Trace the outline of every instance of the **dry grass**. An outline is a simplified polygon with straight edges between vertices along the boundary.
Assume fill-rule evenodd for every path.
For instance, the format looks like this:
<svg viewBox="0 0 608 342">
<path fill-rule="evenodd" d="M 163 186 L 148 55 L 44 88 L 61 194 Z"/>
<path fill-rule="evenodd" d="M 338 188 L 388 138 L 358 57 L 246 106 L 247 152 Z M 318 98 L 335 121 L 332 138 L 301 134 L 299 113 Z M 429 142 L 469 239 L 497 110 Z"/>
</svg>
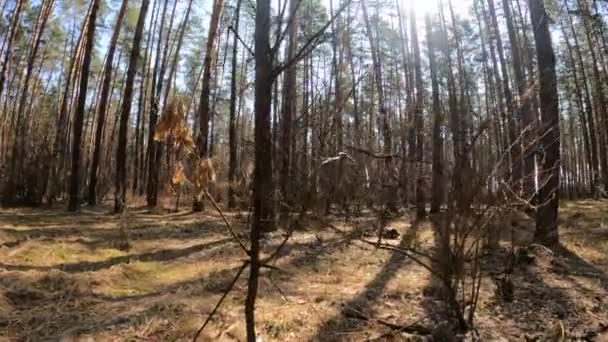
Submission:
<svg viewBox="0 0 608 342">
<path fill-rule="evenodd" d="M 58 210 L 13 209 L 0 212 L 0 338 L 47 340 L 87 338 L 98 340 L 189 340 L 233 278 L 244 256 L 225 230 L 219 217 L 210 211 L 196 215 L 186 212 L 173 213 L 132 208 L 127 216 L 111 216 L 104 209 L 90 210 L 74 215 Z M 318 340 L 360 341 L 378 336 L 390 330 L 382 324 L 359 319 L 361 315 L 404 326 L 441 309 L 441 302 L 427 272 L 409 259 L 341 235 L 310 221 L 306 230 L 297 232 L 275 264 L 287 273 L 265 270 L 261 283 L 257 313 L 258 330 L 265 340 L 287 341 Z M 570 338 L 601 330 L 600 323 L 608 323 L 608 203 L 594 201 L 564 202 L 560 214 L 563 249 L 552 254 L 539 253 L 532 265 L 519 267 L 514 273 L 515 301 L 504 303 L 494 296 L 495 285 L 488 275 L 483 280 L 477 327 L 483 339 L 523 340 L 524 336 L 537 334 L 554 322 L 562 322 Z M 242 308 L 246 283 L 242 276 L 201 340 L 239 341 L 244 339 Z M 389 223 L 402 235 L 391 243 L 427 250 L 432 246 L 432 233 L 429 223 L 415 224 L 406 216 Z M 332 221 L 345 230 L 373 231 L 374 219 L 361 217 L 350 223 Z M 519 217 L 518 244 L 526 244 L 533 226 L 529 221 Z M 488 271 L 500 270 L 504 252 L 487 260 Z M 230 212 L 229 217 L 239 233 L 244 233 L 244 219 Z M 281 233 L 264 240 L 269 250 L 281 241 Z M 433 317 L 422 322 L 433 329 L 441 323 L 440 317 Z M 120 231 L 128 231 L 129 248 L 124 248 L 125 234 Z"/>
</svg>

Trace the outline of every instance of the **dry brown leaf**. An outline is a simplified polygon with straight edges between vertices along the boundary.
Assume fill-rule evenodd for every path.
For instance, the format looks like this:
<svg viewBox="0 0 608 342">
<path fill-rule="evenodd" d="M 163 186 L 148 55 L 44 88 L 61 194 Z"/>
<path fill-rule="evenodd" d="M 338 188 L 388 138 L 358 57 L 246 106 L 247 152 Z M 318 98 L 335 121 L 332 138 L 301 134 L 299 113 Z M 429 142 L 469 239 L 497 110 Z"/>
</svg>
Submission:
<svg viewBox="0 0 608 342">
<path fill-rule="evenodd" d="M 203 159 L 196 162 L 193 172 L 191 181 L 194 185 L 196 189 L 199 194 L 206 190 L 210 182 L 215 182 L 215 173 L 211 159 Z"/>
<path fill-rule="evenodd" d="M 183 101 L 178 98 L 172 98 L 167 104 L 160 119 L 156 125 L 154 137 L 154 140 L 161 141 L 169 138 L 173 139 L 174 144 L 192 148 L 194 147 L 194 142 L 191 131 L 187 126 L 185 120 L 186 121 Z"/>
<path fill-rule="evenodd" d="M 172 184 L 181 186 L 186 180 L 186 178 L 183 165 L 180 161 L 175 170 L 171 180 Z"/>
</svg>

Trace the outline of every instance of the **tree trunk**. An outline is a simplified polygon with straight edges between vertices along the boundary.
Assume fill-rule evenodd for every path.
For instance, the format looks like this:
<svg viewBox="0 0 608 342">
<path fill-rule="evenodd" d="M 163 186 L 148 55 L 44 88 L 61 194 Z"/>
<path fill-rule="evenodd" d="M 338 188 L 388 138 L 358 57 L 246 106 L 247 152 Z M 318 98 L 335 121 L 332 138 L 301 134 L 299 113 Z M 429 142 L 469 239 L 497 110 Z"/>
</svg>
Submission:
<svg viewBox="0 0 608 342">
<path fill-rule="evenodd" d="M 208 155 L 209 125 L 209 121 L 210 103 L 209 99 L 210 95 L 211 69 L 213 62 L 213 58 L 215 55 L 215 42 L 218 31 L 219 21 L 222 13 L 224 2 L 223 0 L 213 0 L 213 9 L 209 26 L 203 69 L 202 85 L 200 103 L 198 111 L 199 127 L 198 145 L 200 157 L 204 157 Z"/>
<path fill-rule="evenodd" d="M 533 201 L 533 196 L 536 192 L 535 185 L 535 156 L 534 152 L 535 148 L 535 138 L 534 133 L 535 119 L 532 113 L 531 101 L 532 97 L 526 95 L 529 86 L 525 78 L 523 67 L 523 63 L 516 31 L 512 19 L 508 0 L 502 0 L 504 13 L 508 31 L 512 54 L 514 75 L 519 97 L 518 119 L 520 120 L 523 133 L 522 139 L 523 155 L 516 155 L 517 160 L 514 164 L 519 165 L 520 161 L 519 159 L 523 157 L 523 169 L 521 174 L 523 187 L 523 192 L 524 198 Z"/>
<path fill-rule="evenodd" d="M 411 8 L 411 34 L 413 53 L 416 90 L 416 97 L 414 117 L 415 142 L 416 194 L 417 219 L 426 216 L 426 211 L 424 191 L 424 176 L 423 151 L 423 135 L 424 123 L 423 119 L 424 99 L 424 86 L 422 76 L 420 50 L 418 40 L 416 17 L 413 7 Z"/>
<path fill-rule="evenodd" d="M 280 181 L 280 188 L 283 201 L 292 206 L 292 200 L 290 188 L 291 176 L 292 144 L 292 129 L 296 106 L 296 63 L 292 63 L 285 71 L 285 75 L 283 89 L 283 110 L 281 122 L 282 127 L 281 134 L 281 146 L 279 152 L 281 158 Z M 297 47 L 297 27 L 298 23 L 297 16 L 297 12 L 298 0 L 289 0 L 289 14 L 290 18 L 286 57 L 288 62 L 292 60 L 295 56 Z M 281 206 L 283 212 L 288 212 L 287 207 Z"/>
<path fill-rule="evenodd" d="M 548 17 L 546 13 L 543 0 L 528 0 L 531 20 L 534 31 L 534 37 L 538 60 L 540 95 L 541 120 L 539 136 L 544 152 L 544 157 L 540 171 L 540 188 L 538 194 L 538 207 L 536 215 L 536 229 L 533 237 L 537 242 L 550 247 L 558 246 L 559 242 L 557 219 L 559 200 L 560 154 L 560 136 L 558 95 L 555 58 L 548 22 Z"/>
<path fill-rule="evenodd" d="M 169 73 L 167 79 L 167 85 L 165 89 L 164 98 L 166 102 L 169 96 L 172 84 L 172 80 L 176 72 L 179 60 L 180 53 L 186 29 L 187 24 L 189 20 L 192 7 L 193 0 L 188 0 L 188 5 L 186 9 L 185 17 L 178 34 L 176 47 L 172 62 L 170 66 Z"/>
<path fill-rule="evenodd" d="M 271 148 L 271 131 L 270 127 L 271 105 L 271 98 L 273 79 L 271 52 L 269 43 L 270 27 L 270 0 L 258 0 L 256 8 L 255 31 L 255 97 L 254 101 L 255 119 L 255 165 L 253 190 L 254 204 L 254 215 L 250 235 L 250 268 L 247 297 L 245 307 L 247 342 L 256 342 L 255 323 L 255 305 L 257 294 L 260 263 L 259 257 L 260 249 L 260 237 L 262 232 L 268 229 L 269 222 L 272 218 L 273 201 L 272 200 L 273 190 Z"/>
<path fill-rule="evenodd" d="M 450 192 L 449 204 L 451 208 L 455 205 L 457 198 L 454 196 L 460 196 L 463 189 L 463 171 L 461 167 L 464 157 L 462 154 L 464 142 L 462 138 L 461 129 L 461 118 L 458 109 L 458 101 L 456 93 L 454 75 L 452 70 L 453 66 L 451 53 L 450 52 L 448 35 L 443 10 L 440 10 L 440 16 L 443 34 L 444 56 L 447 63 L 448 110 L 449 114 L 449 124 L 452 137 L 454 162 L 456 164 L 453 170 L 452 181 L 452 188 Z"/>
<path fill-rule="evenodd" d="M 218 31 L 219 23 L 222 13 L 224 0 L 213 0 L 213 9 L 209 26 L 203 69 L 200 103 L 198 110 L 198 114 L 199 134 L 197 140 L 197 146 L 199 150 L 199 155 L 201 158 L 209 156 L 209 132 L 210 110 L 210 97 L 211 69 L 215 54 L 215 42 Z M 193 211 L 201 211 L 204 205 L 195 199 L 193 203 Z"/>
<path fill-rule="evenodd" d="M 515 192 L 519 194 L 521 190 L 522 171 L 523 167 L 520 161 L 521 157 L 521 149 L 520 144 L 515 142 L 518 138 L 516 123 L 514 116 L 514 109 L 513 96 L 510 87 L 509 77 L 507 67 L 499 26 L 497 20 L 494 4 L 494 0 L 488 0 L 488 7 L 493 27 L 494 37 L 496 41 L 497 49 L 502 76 L 502 89 L 504 93 L 504 97 L 506 104 L 509 144 L 509 151 L 511 167 L 509 178 L 510 184 L 508 185 L 513 187 Z"/>
<path fill-rule="evenodd" d="M 426 19 L 427 38 L 429 61 L 429 65 L 431 77 L 432 93 L 432 115 L 433 119 L 432 138 L 432 182 L 431 213 L 435 213 L 439 212 L 444 198 L 445 186 L 443 152 L 444 145 L 442 133 L 443 121 L 443 115 L 441 108 L 439 89 L 439 84 L 437 76 L 437 63 L 435 53 L 435 43 L 432 38 L 432 29 L 430 15 L 427 14 Z"/>
<path fill-rule="evenodd" d="M 608 145 L 608 134 L 606 130 L 608 127 L 608 106 L 604 90 L 602 78 L 598 66 L 598 58 L 595 51 L 595 44 L 592 38 L 592 25 L 589 21 L 590 14 L 586 0 L 578 0 L 579 7 L 582 12 L 582 20 L 591 58 L 591 62 L 593 75 L 593 83 L 595 87 L 595 94 L 597 106 L 599 107 L 598 120 L 601 140 L 600 144 L 600 148 L 602 176 L 602 180 L 605 189 L 608 189 L 608 155 L 606 148 Z"/>
<path fill-rule="evenodd" d="M 13 42 L 15 38 L 17 32 L 19 21 L 20 16 L 24 0 L 18 0 L 13 11 L 11 18 L 11 22 L 8 35 L 8 39 L 5 43 L 5 52 L 0 73 L 0 98 L 3 92 L 5 80 L 7 78 L 10 60 L 10 56 L 13 51 Z"/>
<path fill-rule="evenodd" d="M 574 57 L 574 53 L 563 22 L 561 22 L 563 35 L 567 50 L 568 61 L 570 65 L 575 85 L 573 91 L 576 97 L 579 115 L 580 115 L 587 160 L 588 165 L 591 171 L 590 176 L 590 194 L 596 198 L 598 195 L 598 186 L 597 182 L 599 174 L 599 165 L 597 151 L 597 143 L 592 105 L 591 104 L 584 65 L 581 65 L 581 73 L 582 79 L 579 80 L 577 63 Z M 576 46 L 578 58 L 582 61 L 579 47 Z M 583 96 L 582 90 L 584 90 L 585 95 Z"/>
<path fill-rule="evenodd" d="M 26 136 L 27 132 L 25 128 L 27 125 L 24 112 L 28 96 L 29 86 L 32 76 L 34 66 L 44 31 L 53 7 L 55 0 L 48 0 L 42 2 L 38 15 L 35 28 L 32 34 L 29 54 L 22 86 L 17 106 L 15 130 L 16 138 L 13 148 L 13 153 L 11 157 L 9 189 L 5 193 L 14 193 L 12 186 L 21 184 L 23 182 L 22 173 L 25 160 L 25 145 L 28 140 Z"/>
<path fill-rule="evenodd" d="M 87 21 L 86 32 L 86 40 L 80 76 L 79 92 L 74 120 L 72 135 L 72 154 L 70 184 L 68 206 L 68 211 L 75 211 L 79 209 L 80 205 L 79 194 L 80 196 L 80 179 L 81 145 L 84 116 L 87 94 L 88 83 L 91 60 L 94 45 L 96 21 L 99 8 L 99 0 L 92 0 L 91 7 Z"/>
<path fill-rule="evenodd" d="M 88 201 L 91 206 L 97 205 L 97 176 L 102 150 L 102 139 L 111 87 L 112 76 L 114 57 L 116 50 L 117 43 L 122 23 L 127 8 L 128 0 L 123 0 L 121 6 L 117 15 L 111 40 L 109 46 L 104 66 L 102 87 L 98 109 L 94 148 L 90 173 Z"/>
<path fill-rule="evenodd" d="M 379 112 L 382 120 L 382 124 L 384 143 L 383 141 L 384 147 L 383 151 L 386 155 L 390 155 L 392 150 L 392 141 L 391 132 L 385 100 L 384 87 L 382 77 L 382 68 L 378 54 L 377 45 L 374 40 L 374 36 L 365 0 L 361 0 L 361 6 L 369 40 L 372 58 L 372 61 L 376 86 L 378 92 Z M 384 178 L 386 182 L 385 200 L 386 204 L 390 210 L 396 210 L 396 206 L 394 193 L 394 189 L 392 189 L 392 179 L 393 177 L 391 164 L 392 166 L 391 158 L 385 158 L 385 163 L 384 167 L 385 171 L 385 176 Z M 370 120 L 370 126 L 374 123 Z"/>
<path fill-rule="evenodd" d="M 237 162 L 237 154 L 236 109 L 237 85 L 237 70 L 238 38 L 240 15 L 240 11 L 242 0 L 237 0 L 234 18 L 235 20 L 233 27 L 232 57 L 231 66 L 232 64 L 231 77 L 230 112 L 229 123 L 229 171 L 228 208 L 234 208 L 235 204 L 235 189 Z"/>
<path fill-rule="evenodd" d="M 160 165 L 162 146 L 159 142 L 154 141 L 154 135 L 149 133 L 155 131 L 155 127 L 157 122 L 159 110 L 159 100 L 158 95 L 162 89 L 162 76 L 159 78 L 162 50 L 162 42 L 165 20 L 165 16 L 169 0 L 165 0 L 161 16 L 157 44 L 155 61 L 153 70 L 152 83 L 151 106 L 149 119 L 147 152 L 148 156 L 147 160 L 148 174 L 147 195 L 146 193 L 147 206 L 152 207 L 156 206 L 158 201 L 158 184 L 160 169 Z"/>
<path fill-rule="evenodd" d="M 126 205 L 127 179 L 127 161 L 126 152 L 128 140 L 128 134 L 129 118 L 131 110 L 134 83 L 138 60 L 139 58 L 140 48 L 144 25 L 149 4 L 149 0 L 142 0 L 139 16 L 137 21 L 125 84 L 125 88 L 122 103 L 120 118 L 119 132 L 118 135 L 116 161 L 115 198 L 114 213 L 121 213 L 124 209 Z"/>
</svg>

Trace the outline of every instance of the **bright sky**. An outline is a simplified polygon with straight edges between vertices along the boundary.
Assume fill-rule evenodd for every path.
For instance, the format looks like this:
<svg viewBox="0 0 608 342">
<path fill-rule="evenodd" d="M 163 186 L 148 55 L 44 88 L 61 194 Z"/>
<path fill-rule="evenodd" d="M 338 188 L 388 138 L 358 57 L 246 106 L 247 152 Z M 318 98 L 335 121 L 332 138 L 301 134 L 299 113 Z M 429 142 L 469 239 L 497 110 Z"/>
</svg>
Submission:
<svg viewBox="0 0 608 342">
<path fill-rule="evenodd" d="M 437 0 L 401 0 L 403 8 L 409 8 L 412 3 L 417 14 L 421 16 L 425 15 L 428 12 L 434 13 L 437 12 Z M 472 4 L 472 0 L 452 0 L 452 5 L 456 14 L 462 15 L 466 14 L 469 8 Z M 447 10 L 447 0 L 443 0 L 443 3 Z M 448 14 L 446 10 L 446 16 Z"/>
</svg>

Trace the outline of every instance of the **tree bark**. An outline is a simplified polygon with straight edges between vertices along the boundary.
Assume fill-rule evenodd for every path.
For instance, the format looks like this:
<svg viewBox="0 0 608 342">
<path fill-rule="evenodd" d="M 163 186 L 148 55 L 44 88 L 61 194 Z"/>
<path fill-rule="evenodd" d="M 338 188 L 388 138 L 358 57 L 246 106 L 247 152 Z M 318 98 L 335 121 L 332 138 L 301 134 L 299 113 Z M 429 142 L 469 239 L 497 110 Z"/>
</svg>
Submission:
<svg viewBox="0 0 608 342">
<path fill-rule="evenodd" d="M 235 204 L 235 189 L 237 162 L 237 148 L 236 115 L 237 79 L 237 71 L 238 39 L 240 12 L 242 0 L 237 0 L 234 18 L 236 18 L 232 27 L 233 33 L 231 64 L 232 68 L 231 73 L 231 83 L 229 129 L 229 171 L 228 208 L 234 208 Z"/>
<path fill-rule="evenodd" d="M 208 155 L 209 127 L 210 103 L 209 99 L 210 95 L 211 69 L 215 53 L 215 42 L 218 31 L 219 21 L 222 13 L 224 2 L 223 0 L 213 0 L 213 9 L 209 26 L 203 69 L 202 84 L 200 103 L 198 111 L 199 127 L 198 145 L 200 157 L 204 157 Z"/>
<path fill-rule="evenodd" d="M 528 0 L 531 20 L 534 31 L 534 37 L 538 60 L 540 95 L 541 122 L 539 136 L 544 152 L 544 157 L 540 171 L 540 188 L 538 192 L 538 207 L 536 215 L 536 229 L 533 237 L 537 242 L 550 247 L 558 246 L 559 242 L 557 219 L 559 199 L 560 161 L 560 135 L 558 95 L 555 58 L 548 22 L 548 17 L 546 13 L 543 0 Z"/>
<path fill-rule="evenodd" d="M 120 117 L 120 121 L 117 145 L 116 163 L 115 196 L 115 200 L 114 209 L 115 213 L 121 213 L 124 209 L 126 205 L 127 179 L 127 161 L 126 152 L 128 140 L 128 134 L 129 118 L 131 110 L 135 75 L 136 74 L 144 25 L 149 4 L 149 0 L 143 0 L 135 30 L 125 84 L 125 88 L 123 97 Z"/>
<path fill-rule="evenodd" d="M 535 186 L 535 156 L 534 152 L 535 148 L 535 138 L 534 133 L 535 119 L 532 113 L 531 101 L 532 97 L 526 94 L 529 86 L 524 74 L 522 57 L 516 31 L 512 20 L 509 2 L 508 0 L 502 0 L 504 13 L 510 41 L 515 82 L 517 87 L 519 98 L 518 118 L 521 124 L 521 128 L 523 132 L 522 141 L 523 155 L 516 155 L 517 160 L 515 164 L 520 165 L 520 160 L 523 156 L 523 169 L 521 173 L 523 187 L 522 192 L 524 198 L 532 200 L 536 191 Z"/>
<path fill-rule="evenodd" d="M 280 188 L 282 197 L 285 202 L 291 206 L 292 202 L 290 187 L 291 179 L 292 141 L 292 129 L 296 106 L 296 63 L 292 63 L 285 71 L 285 75 L 283 89 L 283 111 L 281 121 L 281 146 L 279 152 L 281 158 L 280 181 Z M 286 50 L 286 55 L 287 61 L 291 61 L 295 57 L 297 46 L 297 27 L 298 23 L 297 16 L 297 12 L 298 0 L 289 0 L 289 13 L 290 17 L 288 39 Z M 287 212 L 286 206 L 280 211 Z"/>
<path fill-rule="evenodd" d="M 5 49 L 4 57 L 2 61 L 2 65 L 0 73 L 0 96 L 1 98 L 4 88 L 4 84 L 8 74 L 11 53 L 13 52 L 12 49 L 13 43 L 17 32 L 19 21 L 20 16 L 24 0 L 18 0 L 13 11 L 11 18 L 11 22 L 8 35 L 8 38 L 5 44 Z"/>
<path fill-rule="evenodd" d="M 388 114 L 385 101 L 384 86 L 382 78 L 382 68 L 377 49 L 378 47 L 374 40 L 374 36 L 368 12 L 367 5 L 365 0 L 361 0 L 361 7 L 367 31 L 371 51 L 375 82 L 378 93 L 378 99 L 379 113 L 382 120 L 382 126 L 384 142 L 383 143 L 383 151 L 386 155 L 390 155 L 392 150 L 392 139 L 390 126 L 388 118 Z M 385 163 L 384 167 L 385 171 L 385 181 L 389 184 L 386 184 L 385 199 L 386 204 L 390 210 L 396 210 L 396 204 L 394 200 L 394 189 L 392 189 L 392 163 L 391 158 L 385 158 Z M 370 126 L 373 125 L 373 120 L 370 120 Z"/>
<path fill-rule="evenodd" d="M 16 139 L 13 148 L 13 153 L 11 157 L 9 188 L 6 193 L 14 193 L 14 189 L 11 189 L 14 185 L 21 184 L 23 180 L 21 176 L 24 167 L 25 157 L 25 145 L 28 140 L 26 135 L 28 130 L 24 129 L 27 125 L 24 112 L 27 100 L 29 89 L 29 85 L 31 80 L 35 62 L 42 39 L 43 34 L 54 4 L 55 0 L 48 0 L 42 2 L 31 39 L 30 50 L 27 64 L 15 115 L 16 119 L 15 129 Z"/>
<path fill-rule="evenodd" d="M 427 14 L 426 19 L 427 38 L 429 61 L 429 65 L 431 77 L 432 99 L 432 115 L 433 119 L 432 138 L 433 143 L 432 146 L 432 192 L 430 213 L 435 213 L 439 212 L 444 198 L 445 187 L 444 168 L 443 154 L 444 144 L 441 130 L 444 124 L 443 114 L 441 108 L 439 89 L 439 84 L 437 74 L 437 63 L 435 53 L 435 43 L 432 36 L 432 29 L 430 15 Z"/>
<path fill-rule="evenodd" d="M 591 61 L 593 80 L 593 84 L 595 87 L 595 92 L 594 96 L 597 100 L 596 101 L 597 107 L 599 107 L 598 118 L 600 137 L 600 154 L 602 158 L 600 159 L 602 174 L 602 180 L 605 189 L 608 189 L 608 155 L 607 151 L 608 141 L 608 134 L 606 131 L 608 127 L 608 106 L 603 86 L 604 82 L 602 79 L 598 65 L 598 57 L 595 51 L 595 46 L 594 41 L 592 38 L 592 25 L 589 21 L 590 13 L 586 0 L 578 0 L 579 6 L 582 13 L 582 21 L 591 57 Z"/>
<path fill-rule="evenodd" d="M 98 109 L 94 148 L 90 173 L 88 199 L 88 203 L 92 206 L 96 205 L 97 201 L 97 176 L 102 150 L 102 140 L 108 106 L 108 102 L 110 95 L 114 57 L 122 23 L 128 4 L 128 0 L 122 0 L 121 6 L 117 15 L 104 66 L 102 87 Z"/>
<path fill-rule="evenodd" d="M 162 87 L 162 78 L 159 78 L 162 50 L 162 42 L 165 20 L 165 16 L 169 0 L 165 0 L 164 3 L 159 26 L 155 61 L 153 71 L 151 89 L 151 107 L 150 111 L 148 132 L 154 132 L 158 117 L 159 109 L 159 100 L 158 95 Z M 148 134 L 148 139 L 147 152 L 148 156 L 147 160 L 148 174 L 147 193 L 146 195 L 148 207 L 153 207 L 157 205 L 158 197 L 158 181 L 160 170 L 160 161 L 162 149 L 162 145 L 154 140 L 153 134 Z"/>
<path fill-rule="evenodd" d="M 426 209 L 424 191 L 424 179 L 423 148 L 423 133 L 424 123 L 423 119 L 424 99 L 424 86 L 422 76 L 420 51 L 418 39 L 416 16 L 413 6 L 411 12 L 411 34 L 413 53 L 416 90 L 416 97 L 414 117 L 415 142 L 416 194 L 416 212 L 417 218 L 423 218 L 426 214 Z"/>
<path fill-rule="evenodd" d="M 75 211 L 79 209 L 80 205 L 80 172 L 82 131 L 83 127 L 84 115 L 87 96 L 88 81 L 95 36 L 95 29 L 98 10 L 100 5 L 98 0 L 92 0 L 91 7 L 87 21 L 86 32 L 86 40 L 80 76 L 79 92 L 74 120 L 72 135 L 72 155 L 69 196 L 68 203 L 68 211 Z"/>
<path fill-rule="evenodd" d="M 269 40 L 270 30 L 270 0 L 258 0 L 256 8 L 255 31 L 255 97 L 254 101 L 255 119 L 255 164 L 253 194 L 254 200 L 254 213 L 250 236 L 250 269 L 247 296 L 245 306 L 247 342 L 256 342 L 255 323 L 255 305 L 257 294 L 260 263 L 259 257 L 260 251 L 260 237 L 262 232 L 268 229 L 268 224 L 272 216 L 272 198 L 273 190 L 271 148 L 271 130 L 270 126 L 271 106 L 271 98 L 273 79 L 271 52 Z"/>
<path fill-rule="evenodd" d="M 516 193 L 520 193 L 523 167 L 520 161 L 521 157 L 521 149 L 520 144 L 515 142 L 518 138 L 514 109 L 513 96 L 510 87 L 509 77 L 501 36 L 494 5 L 494 0 L 488 0 L 488 7 L 493 26 L 494 36 L 496 42 L 502 77 L 502 88 L 506 105 L 509 142 L 510 152 L 509 150 L 511 168 L 509 176 L 510 186 L 513 186 Z"/>
</svg>

